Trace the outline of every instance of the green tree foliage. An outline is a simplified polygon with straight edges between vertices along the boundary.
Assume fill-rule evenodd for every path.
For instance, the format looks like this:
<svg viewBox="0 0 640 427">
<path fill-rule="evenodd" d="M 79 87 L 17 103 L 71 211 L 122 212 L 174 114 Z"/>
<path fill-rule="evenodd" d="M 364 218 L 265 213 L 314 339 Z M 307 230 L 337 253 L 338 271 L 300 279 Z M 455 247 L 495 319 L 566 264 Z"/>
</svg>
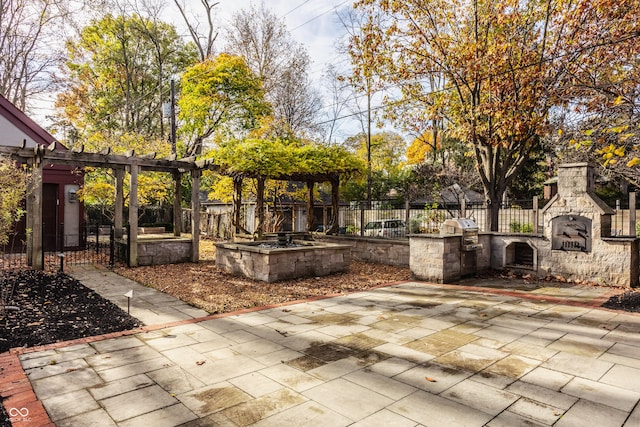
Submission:
<svg viewBox="0 0 640 427">
<path fill-rule="evenodd" d="M 390 191 L 397 188 L 404 162 L 407 147 L 403 137 L 393 132 L 386 131 L 372 135 L 370 148 L 372 177 L 371 181 L 372 199 L 377 200 L 387 199 Z M 343 197 L 347 200 L 365 200 L 367 192 L 367 176 L 361 176 L 343 184 Z M 346 139 L 344 145 L 361 160 L 366 163 L 367 159 L 367 135 L 363 132 Z"/>
<path fill-rule="evenodd" d="M 219 173 L 223 177 L 209 178 L 211 191 L 208 197 L 225 201 L 231 201 L 233 193 L 231 177 L 247 178 L 284 179 L 290 178 L 294 179 L 305 180 L 309 177 L 324 175 L 340 175 L 348 177 L 356 176 L 363 171 L 364 165 L 361 160 L 343 148 L 338 146 L 317 144 L 304 144 L 278 139 L 246 139 L 230 141 L 209 153 L 220 167 Z M 247 194 L 252 192 L 251 186 L 245 185 L 242 193 Z"/>
<path fill-rule="evenodd" d="M 179 116 L 183 123 L 181 131 L 191 139 L 186 148 L 187 155 L 201 154 L 203 140 L 218 132 L 230 136 L 236 133 L 241 133 L 256 127 L 259 118 L 270 112 L 269 104 L 265 101 L 260 79 L 249 68 L 242 57 L 226 54 L 222 54 L 214 59 L 201 62 L 187 69 L 182 77 L 182 93 L 178 104 L 180 111 Z"/>
<path fill-rule="evenodd" d="M 103 220 L 112 221 L 115 210 L 115 177 L 110 169 L 94 168 L 85 168 L 84 185 L 80 192 L 80 196 L 87 207 L 91 207 L 101 213 Z M 174 185 L 172 176 L 166 173 L 147 171 L 138 175 L 138 201 L 141 206 L 148 205 L 172 204 Z M 111 140 L 115 147 L 114 152 L 124 152 L 125 147 L 136 153 L 149 153 L 154 152 L 159 157 L 167 156 L 170 152 L 170 145 L 161 140 L 148 138 L 137 134 L 127 133 Z M 129 179 L 127 174 L 124 180 L 124 189 L 125 205 L 128 205 Z"/>
<path fill-rule="evenodd" d="M 58 97 L 57 104 L 63 111 L 62 119 L 74 129 L 81 141 L 87 144 L 90 150 L 115 145 L 113 140 L 121 135 L 129 133 L 158 138 L 163 138 L 162 103 L 168 100 L 170 77 L 195 61 L 196 53 L 193 44 L 184 44 L 173 26 L 159 21 L 152 21 L 136 15 L 130 17 L 108 15 L 93 21 L 81 30 L 80 35 L 67 43 L 67 59 L 63 81 L 65 89 Z"/>
<path fill-rule="evenodd" d="M 402 87 L 402 103 L 389 104 L 388 117 L 400 121 L 421 119 L 444 118 L 451 135 L 472 145 L 480 178 L 490 207 L 491 229 L 496 230 L 500 202 L 504 192 L 519 173 L 531 151 L 548 131 L 548 119 L 553 108 L 566 107 L 572 101 L 595 101 L 594 93 L 583 90 L 582 80 L 588 82 L 595 69 L 601 75 L 615 76 L 610 64 L 620 63 L 614 56 L 637 57 L 638 0 L 625 0 L 615 3 L 608 0 L 582 1 L 555 0 L 546 2 L 502 0 L 467 1 L 431 0 L 360 0 L 355 4 L 371 17 L 357 38 L 375 46 L 377 54 L 367 62 L 384 80 Z M 444 81 L 444 87 L 434 86 L 433 81 Z"/>
<path fill-rule="evenodd" d="M 18 168 L 13 161 L 8 158 L 0 156 L 0 245 L 4 245 L 8 242 L 9 234 L 15 224 L 21 217 L 24 212 L 21 208 L 21 204 L 26 195 L 27 176 L 23 170 Z"/>
<path fill-rule="evenodd" d="M 371 157 L 372 169 L 375 171 L 380 171 L 388 175 L 392 175 L 397 172 L 401 168 L 407 147 L 404 139 L 399 134 L 392 132 L 386 131 L 371 135 Z M 366 160 L 367 156 L 367 137 L 365 133 L 360 133 L 345 140 L 344 145 L 351 149 L 359 158 Z"/>
<path fill-rule="evenodd" d="M 303 179 L 307 176 L 337 174 L 352 175 L 361 171 L 363 166 L 362 161 L 342 147 L 331 145 L 292 143 L 288 141 L 277 139 L 245 139 L 229 141 L 211 153 L 223 174 L 230 176 L 253 177 L 259 176 L 269 179 L 277 179 L 291 177 Z"/>
<path fill-rule="evenodd" d="M 169 154 L 170 147 L 166 140 L 166 129 L 162 115 L 162 103 L 169 99 L 170 77 L 195 62 L 197 55 L 194 45 L 183 43 L 174 27 L 155 18 L 151 19 L 135 14 L 130 16 L 105 15 L 82 28 L 77 38 L 67 41 L 67 58 L 63 80 L 64 90 L 58 97 L 57 105 L 62 111 L 60 121 L 72 129 L 77 144 L 84 144 L 86 151 L 98 151 L 108 147 L 114 153 L 122 153 L 132 150 L 137 154 L 155 152 L 160 156 Z M 112 217 L 115 195 L 115 179 L 104 169 L 88 170 L 82 195 L 85 204 L 100 210 L 106 219 Z M 138 191 L 140 204 L 169 203 L 173 183 L 169 174 L 145 173 L 140 175 Z M 67 145 L 72 146 L 75 141 L 67 141 Z"/>
</svg>

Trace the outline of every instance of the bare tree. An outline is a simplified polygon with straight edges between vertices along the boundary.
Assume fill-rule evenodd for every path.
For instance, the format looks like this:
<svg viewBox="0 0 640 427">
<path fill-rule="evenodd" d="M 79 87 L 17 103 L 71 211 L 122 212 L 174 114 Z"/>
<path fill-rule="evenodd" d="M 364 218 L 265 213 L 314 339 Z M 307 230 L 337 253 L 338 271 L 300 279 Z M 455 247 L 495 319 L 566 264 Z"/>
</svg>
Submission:
<svg viewBox="0 0 640 427">
<path fill-rule="evenodd" d="M 312 88 L 309 75 L 310 58 L 304 47 L 293 40 L 284 23 L 262 3 L 260 7 L 248 10 L 242 10 L 234 14 L 226 33 L 226 51 L 244 57 L 252 71 L 260 77 L 267 99 L 273 106 L 275 126 L 281 128 L 276 132 L 298 135 L 305 132 L 315 132 L 317 128 L 316 124 L 321 102 L 318 92 Z"/>
<path fill-rule="evenodd" d="M 323 123 L 325 126 L 325 132 L 324 141 L 330 144 L 338 128 L 337 122 L 344 111 L 352 100 L 352 91 L 349 90 L 350 86 L 339 73 L 333 64 L 329 64 L 326 68 L 323 77 L 324 82 L 326 86 L 329 97 L 329 104 L 325 107 L 328 111 L 325 114 L 326 119 Z"/>
<path fill-rule="evenodd" d="M 63 22 L 69 16 L 68 3 L 60 0 L 0 0 L 0 93 L 19 108 L 25 111 L 31 98 L 35 95 L 49 90 L 53 83 L 51 76 L 61 59 L 60 52 L 63 46 L 57 43 L 56 33 L 64 27 Z"/>
<path fill-rule="evenodd" d="M 190 33 L 192 39 L 198 50 L 201 61 L 212 58 L 215 55 L 214 44 L 219 33 L 215 31 L 214 14 L 214 8 L 220 3 L 210 0 L 200 0 L 205 12 L 206 21 L 205 30 L 202 30 L 203 25 L 198 19 L 196 15 L 189 16 L 184 1 L 174 0 L 174 2 L 178 8 Z"/>
</svg>

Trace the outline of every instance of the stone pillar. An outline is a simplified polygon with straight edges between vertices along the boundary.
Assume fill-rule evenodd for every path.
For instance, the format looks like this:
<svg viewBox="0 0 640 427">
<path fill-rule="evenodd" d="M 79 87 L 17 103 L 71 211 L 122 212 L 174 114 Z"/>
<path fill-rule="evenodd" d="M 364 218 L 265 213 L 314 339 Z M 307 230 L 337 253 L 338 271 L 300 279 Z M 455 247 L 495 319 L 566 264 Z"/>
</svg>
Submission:
<svg viewBox="0 0 640 427">
<path fill-rule="evenodd" d="M 199 251 L 200 229 L 200 195 L 199 193 L 201 170 L 194 170 L 191 172 L 192 178 L 191 207 L 192 207 L 191 223 L 192 235 L 192 262 L 199 262 Z"/>
<path fill-rule="evenodd" d="M 136 163 L 132 161 L 130 168 L 130 189 L 129 212 L 129 267 L 135 267 L 138 265 L 138 186 L 138 177 L 140 166 Z"/>
</svg>

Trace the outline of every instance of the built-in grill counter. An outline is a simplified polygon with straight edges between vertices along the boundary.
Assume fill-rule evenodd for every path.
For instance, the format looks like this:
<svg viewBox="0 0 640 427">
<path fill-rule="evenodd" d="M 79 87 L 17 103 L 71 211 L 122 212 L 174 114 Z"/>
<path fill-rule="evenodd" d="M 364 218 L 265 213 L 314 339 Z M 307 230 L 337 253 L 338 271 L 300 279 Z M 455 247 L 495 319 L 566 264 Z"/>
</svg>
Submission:
<svg viewBox="0 0 640 427">
<path fill-rule="evenodd" d="M 475 221 L 468 218 L 459 218 L 455 219 L 449 219 L 445 220 L 440 229 L 440 235 L 460 235 L 460 272 L 461 276 L 471 275 L 477 273 L 477 251 L 481 249 L 483 244 L 479 243 L 478 236 L 479 229 Z"/>
<path fill-rule="evenodd" d="M 462 234 L 462 240 L 461 251 L 474 251 L 483 247 L 478 241 L 478 226 L 472 219 L 462 218 L 445 220 L 440 229 L 440 233 L 443 235 L 447 235 Z"/>
</svg>

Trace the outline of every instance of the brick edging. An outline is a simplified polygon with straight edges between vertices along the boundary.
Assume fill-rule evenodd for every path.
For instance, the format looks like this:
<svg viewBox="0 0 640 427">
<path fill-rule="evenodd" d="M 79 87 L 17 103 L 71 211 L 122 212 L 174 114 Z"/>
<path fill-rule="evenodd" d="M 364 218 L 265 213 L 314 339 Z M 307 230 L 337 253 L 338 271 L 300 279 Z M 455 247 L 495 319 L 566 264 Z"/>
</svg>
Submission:
<svg viewBox="0 0 640 427">
<path fill-rule="evenodd" d="M 55 427 L 41 402 L 37 399 L 30 382 L 26 374 L 23 369 L 17 354 L 9 352 L 0 354 L 0 396 L 13 426 L 27 425 L 32 426 Z"/>
</svg>

